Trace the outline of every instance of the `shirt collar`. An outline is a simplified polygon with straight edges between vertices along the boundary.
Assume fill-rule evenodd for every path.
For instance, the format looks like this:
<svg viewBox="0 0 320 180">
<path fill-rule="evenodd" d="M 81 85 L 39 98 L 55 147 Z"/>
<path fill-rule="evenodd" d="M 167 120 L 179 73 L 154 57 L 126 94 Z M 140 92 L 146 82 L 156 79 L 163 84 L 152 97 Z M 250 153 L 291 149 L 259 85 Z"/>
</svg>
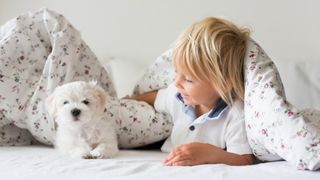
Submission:
<svg viewBox="0 0 320 180">
<path fill-rule="evenodd" d="M 189 115 L 193 120 L 196 119 L 196 115 L 195 114 L 194 109 L 193 107 L 186 104 L 185 103 L 180 93 L 178 92 L 177 91 L 176 97 L 179 102 L 181 102 L 182 106 L 182 108 L 185 114 Z"/>
<path fill-rule="evenodd" d="M 228 105 L 221 99 L 220 99 L 215 107 L 212 109 L 211 110 L 207 116 L 208 118 L 213 120 L 215 119 L 219 119 L 220 117 L 227 108 Z M 196 114 L 195 116 L 194 108 L 186 104 L 185 103 L 180 93 L 179 92 L 176 94 L 176 98 L 183 104 L 183 109 L 186 114 L 190 116 L 194 119 L 196 119 Z"/>
<path fill-rule="evenodd" d="M 228 105 L 221 99 L 220 99 L 217 104 L 216 107 L 211 110 L 208 116 L 210 118 L 216 118 L 220 117 L 220 116 L 224 110 L 225 110 Z"/>
</svg>

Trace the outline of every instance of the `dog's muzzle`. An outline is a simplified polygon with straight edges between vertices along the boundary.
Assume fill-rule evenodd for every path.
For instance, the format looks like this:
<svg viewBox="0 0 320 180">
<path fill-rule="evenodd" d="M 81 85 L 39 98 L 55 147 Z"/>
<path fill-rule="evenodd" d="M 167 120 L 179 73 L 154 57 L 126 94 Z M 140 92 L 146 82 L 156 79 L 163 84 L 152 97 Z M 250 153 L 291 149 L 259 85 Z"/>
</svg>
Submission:
<svg viewBox="0 0 320 180">
<path fill-rule="evenodd" d="M 72 116 L 75 117 L 79 117 L 81 113 L 81 110 L 76 108 L 74 109 L 72 109 L 71 112 Z"/>
</svg>

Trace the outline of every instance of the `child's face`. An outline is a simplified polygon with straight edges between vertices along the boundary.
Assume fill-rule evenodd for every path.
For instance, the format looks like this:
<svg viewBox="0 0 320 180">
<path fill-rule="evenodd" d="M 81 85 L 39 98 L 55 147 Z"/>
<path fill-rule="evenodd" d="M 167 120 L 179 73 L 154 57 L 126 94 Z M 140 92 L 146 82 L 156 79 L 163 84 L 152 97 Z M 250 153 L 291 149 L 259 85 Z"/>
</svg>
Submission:
<svg viewBox="0 0 320 180">
<path fill-rule="evenodd" d="M 220 97 L 216 91 L 209 82 L 196 80 L 196 79 L 191 77 L 187 75 L 185 71 L 177 65 L 176 68 L 175 84 L 183 99 L 185 103 L 192 106 L 196 106 L 199 105 L 208 108 L 208 110 L 212 109 L 215 104 Z"/>
</svg>

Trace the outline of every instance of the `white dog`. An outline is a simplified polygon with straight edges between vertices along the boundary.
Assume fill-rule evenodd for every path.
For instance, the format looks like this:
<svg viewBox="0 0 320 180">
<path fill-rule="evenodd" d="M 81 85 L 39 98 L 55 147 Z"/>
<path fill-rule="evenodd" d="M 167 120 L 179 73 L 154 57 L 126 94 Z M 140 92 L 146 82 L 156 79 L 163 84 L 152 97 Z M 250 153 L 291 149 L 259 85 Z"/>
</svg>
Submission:
<svg viewBox="0 0 320 180">
<path fill-rule="evenodd" d="M 115 156 L 119 152 L 114 122 L 105 118 L 104 114 L 106 110 L 106 100 L 107 96 L 105 91 L 94 82 L 88 82 L 78 81 L 66 84 L 56 88 L 52 94 L 47 99 L 47 109 L 50 117 L 53 118 L 57 126 L 56 129 L 55 147 L 62 153 L 75 158 L 110 158 Z"/>
</svg>

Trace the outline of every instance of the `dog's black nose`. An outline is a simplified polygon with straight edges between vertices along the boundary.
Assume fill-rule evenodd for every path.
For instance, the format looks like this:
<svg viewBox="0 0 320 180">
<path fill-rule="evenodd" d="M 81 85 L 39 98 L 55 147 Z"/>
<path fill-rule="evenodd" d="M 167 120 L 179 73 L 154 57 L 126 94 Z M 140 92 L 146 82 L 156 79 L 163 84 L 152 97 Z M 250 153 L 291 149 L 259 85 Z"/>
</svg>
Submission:
<svg viewBox="0 0 320 180">
<path fill-rule="evenodd" d="M 81 112 L 81 110 L 77 109 L 72 109 L 71 112 L 71 114 L 75 117 L 79 116 Z"/>
</svg>

